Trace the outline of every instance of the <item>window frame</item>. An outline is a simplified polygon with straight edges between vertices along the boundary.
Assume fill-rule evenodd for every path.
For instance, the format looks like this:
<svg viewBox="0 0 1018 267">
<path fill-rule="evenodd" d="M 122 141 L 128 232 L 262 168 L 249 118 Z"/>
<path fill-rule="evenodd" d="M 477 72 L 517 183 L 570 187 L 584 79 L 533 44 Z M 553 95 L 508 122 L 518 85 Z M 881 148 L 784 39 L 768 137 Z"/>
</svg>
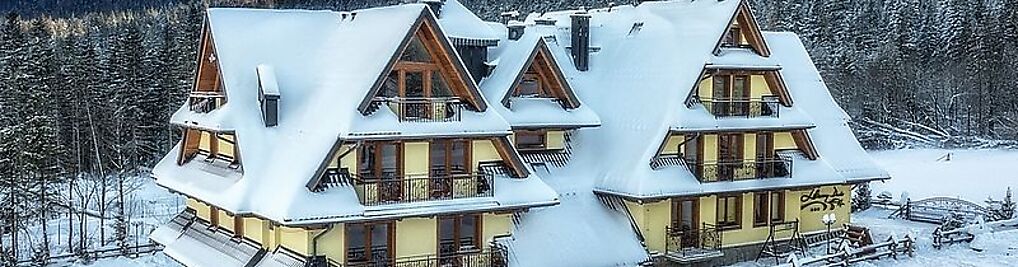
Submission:
<svg viewBox="0 0 1018 267">
<path fill-rule="evenodd" d="M 769 192 L 757 192 L 753 194 L 753 223 L 754 227 L 758 227 L 767 226 L 770 221 L 771 217 L 770 218 L 771 205 L 770 201 L 771 197 Z"/>
<path fill-rule="evenodd" d="M 785 211 L 786 199 L 784 191 L 772 191 L 769 196 L 771 205 L 769 212 L 771 213 L 768 220 L 772 223 L 777 223 L 784 222 L 785 218 Z M 777 196 L 777 199 L 774 197 Z"/>
<path fill-rule="evenodd" d="M 453 239 L 454 244 L 458 249 L 456 253 L 464 252 L 463 244 L 461 242 L 463 238 L 462 233 L 463 219 L 467 217 L 473 217 L 475 224 L 472 240 L 474 248 L 468 251 L 479 251 L 483 250 L 482 237 L 483 239 L 483 216 L 480 214 L 456 214 L 452 215 L 446 215 L 437 217 L 436 232 L 436 250 L 439 257 L 443 257 L 442 252 L 442 246 L 443 236 L 442 225 L 443 221 L 452 220 L 453 222 Z"/>
<path fill-rule="evenodd" d="M 514 144 L 518 150 L 523 151 L 533 151 L 548 150 L 547 130 L 519 130 L 515 132 L 515 140 Z M 532 137 L 536 137 L 540 140 L 540 144 L 536 143 L 524 143 L 520 142 L 521 138 L 525 136 Z"/>
<path fill-rule="evenodd" d="M 742 214 L 743 210 L 742 205 L 742 194 L 733 194 L 731 195 L 718 195 L 716 205 L 716 224 L 717 228 L 723 231 L 732 230 L 738 230 L 742 228 Z M 728 203 L 733 200 L 735 204 L 734 222 L 728 222 L 727 219 Z M 726 205 L 720 205 L 723 201 Z"/>
<path fill-rule="evenodd" d="M 344 225 L 344 262 L 348 265 L 352 265 L 350 255 L 352 247 L 350 243 L 351 239 L 349 237 L 353 236 L 351 233 L 352 227 L 359 226 L 363 228 L 364 253 L 368 260 L 363 262 L 354 261 L 353 264 L 367 263 L 368 264 L 376 264 L 370 258 L 373 249 L 372 230 L 376 227 L 386 227 L 387 237 L 386 243 L 387 253 L 387 259 L 390 264 L 395 262 L 396 251 L 395 236 L 395 222 L 391 221 L 381 221 L 377 222 L 352 223 Z"/>
<path fill-rule="evenodd" d="M 384 166 L 385 161 L 384 154 L 384 146 L 394 146 L 396 149 L 395 155 L 396 168 L 394 171 L 396 178 L 402 177 L 404 168 L 404 144 L 400 141 L 372 141 L 359 148 L 357 164 L 357 175 L 366 180 L 379 181 L 384 178 L 385 169 Z M 371 175 L 365 175 L 365 153 L 369 153 L 367 149 L 371 149 Z"/>
</svg>

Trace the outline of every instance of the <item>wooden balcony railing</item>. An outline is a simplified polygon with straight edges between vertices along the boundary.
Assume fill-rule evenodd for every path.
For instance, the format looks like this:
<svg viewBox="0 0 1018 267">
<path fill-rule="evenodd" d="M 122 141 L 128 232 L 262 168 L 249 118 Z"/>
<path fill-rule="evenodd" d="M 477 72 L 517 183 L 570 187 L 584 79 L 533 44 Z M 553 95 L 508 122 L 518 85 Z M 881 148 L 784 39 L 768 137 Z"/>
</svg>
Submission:
<svg viewBox="0 0 1018 267">
<path fill-rule="evenodd" d="M 704 223 L 697 229 L 692 229 L 688 227 L 681 227 L 667 226 L 665 230 L 666 236 L 665 249 L 666 253 L 665 256 L 669 258 L 681 261 L 685 259 L 696 258 L 703 258 L 713 256 L 720 256 L 722 245 L 722 235 L 716 226 L 711 224 Z"/>
<path fill-rule="evenodd" d="M 388 106 L 399 118 L 400 122 L 438 122 L 461 121 L 464 103 L 458 98 L 453 97 L 449 98 L 390 98 L 380 97 L 374 99 L 373 106 L 373 110 L 383 105 Z"/>
<path fill-rule="evenodd" d="M 188 104 L 191 111 L 199 113 L 208 113 L 222 106 L 226 101 L 225 95 L 219 92 L 191 92 L 188 99 Z"/>
<path fill-rule="evenodd" d="M 337 263 L 330 263 L 329 265 L 335 267 L 435 267 L 439 266 L 462 267 L 508 267 L 508 259 L 506 251 L 499 247 L 492 246 L 489 251 L 461 252 L 453 254 L 398 258 L 389 260 L 382 257 L 376 257 L 368 262 L 352 262 L 345 265 Z"/>
<path fill-rule="evenodd" d="M 738 98 L 716 99 L 712 98 L 696 97 L 694 101 L 703 105 L 705 109 L 717 117 L 779 117 L 780 103 L 776 97 L 766 96 L 762 98 Z"/>
</svg>

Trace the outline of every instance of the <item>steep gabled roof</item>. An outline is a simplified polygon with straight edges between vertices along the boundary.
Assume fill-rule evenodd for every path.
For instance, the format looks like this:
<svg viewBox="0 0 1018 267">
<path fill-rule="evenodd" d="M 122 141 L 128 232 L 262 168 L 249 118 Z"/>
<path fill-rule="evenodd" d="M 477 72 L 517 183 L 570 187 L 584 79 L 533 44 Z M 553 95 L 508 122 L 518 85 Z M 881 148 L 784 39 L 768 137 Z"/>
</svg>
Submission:
<svg viewBox="0 0 1018 267">
<path fill-rule="evenodd" d="M 466 135 L 504 137 L 512 132 L 509 124 L 494 111 L 462 112 L 462 121 L 435 123 L 400 123 L 394 112 L 384 108 L 366 116 L 357 111 L 358 105 L 374 86 L 380 74 L 389 69 L 390 60 L 403 46 L 403 41 L 422 20 L 429 21 L 430 14 L 424 4 L 408 4 L 347 12 L 218 8 L 208 9 L 209 30 L 214 39 L 223 81 L 231 100 L 215 112 L 216 120 L 233 131 L 244 162 L 244 175 L 224 172 L 199 160 L 177 165 L 178 145 L 154 167 L 153 174 L 160 185 L 237 214 L 252 214 L 278 222 L 296 224 L 365 219 L 374 216 L 424 215 L 445 212 L 485 209 L 506 209 L 555 204 L 558 196 L 535 176 L 519 179 L 494 179 L 498 189 L 493 198 L 479 198 L 441 209 L 419 208 L 381 212 L 363 207 L 351 187 L 341 187 L 319 193 L 309 193 L 306 185 L 338 140 L 378 138 L 419 138 Z M 256 69 L 259 65 L 273 68 L 280 96 L 277 127 L 266 127 L 263 123 L 258 100 L 258 81 Z M 185 105 L 173 115 L 175 119 L 185 120 L 193 116 Z M 478 94 L 479 103 L 486 101 Z M 462 65 L 457 58 L 452 63 Z"/>
<path fill-rule="evenodd" d="M 591 54 L 591 71 L 566 74 L 579 97 L 598 114 L 603 122 L 602 127 L 574 134 L 574 161 L 584 161 L 582 157 L 598 157 L 588 162 L 611 163 L 587 167 L 596 169 L 600 179 L 595 186 L 597 192 L 637 198 L 659 198 L 671 196 L 700 194 L 745 188 L 846 182 L 855 179 L 884 178 L 887 174 L 866 159 L 848 129 L 842 128 L 848 117 L 818 119 L 816 114 L 843 113 L 831 99 L 818 74 L 801 70 L 812 64 L 801 45 L 794 36 L 788 37 L 783 34 L 765 35 L 769 44 L 779 43 L 781 50 L 768 59 L 761 57 L 721 57 L 714 54 L 720 36 L 724 34 L 738 10 L 744 7 L 744 1 L 697 1 L 646 2 L 639 5 L 590 10 L 591 46 L 600 48 Z M 797 172 L 794 179 L 778 179 L 764 182 L 700 184 L 691 173 L 681 168 L 652 169 L 649 163 L 657 154 L 661 142 L 670 132 L 712 132 L 763 128 L 782 129 L 809 129 L 820 157 L 817 161 L 800 158 L 794 164 Z M 718 118 L 701 108 L 687 108 L 683 102 L 712 60 L 738 65 L 762 64 L 779 66 L 793 98 L 799 99 L 798 105 L 782 107 L 778 118 Z M 526 20 L 549 19 L 557 22 L 555 26 L 527 28 L 527 35 L 536 32 L 552 36 L 558 42 L 548 42 L 551 51 L 567 51 L 570 39 L 568 28 L 570 15 L 577 11 L 563 11 L 531 16 Z M 826 148 L 822 139 L 853 148 L 846 152 Z M 858 168 L 844 169 L 835 162 L 846 161 L 858 163 Z M 583 153 L 584 149 L 590 148 L 613 153 Z"/>
<path fill-rule="evenodd" d="M 481 82 L 482 92 L 491 100 L 500 99 L 501 105 L 492 106 L 515 128 L 555 127 L 572 128 L 594 126 L 600 125 L 600 120 L 590 108 L 584 106 L 573 90 L 568 80 L 569 71 L 573 71 L 570 57 L 562 51 L 550 50 L 543 34 L 526 34 L 518 40 L 503 39 L 497 49 L 492 50 L 490 58 L 497 64 L 491 74 Z M 539 63 L 556 85 L 550 88 L 555 99 L 513 97 L 514 90 L 522 79 L 525 72 Z M 538 26 L 530 25 L 531 29 Z"/>
<path fill-rule="evenodd" d="M 728 26 L 738 23 L 743 28 L 747 28 L 749 31 L 742 31 L 743 35 L 747 38 L 750 45 L 755 52 L 764 57 L 768 57 L 771 55 L 771 51 L 756 20 L 748 3 L 746 0 L 738 0 L 739 4 L 738 7 L 726 26 L 724 34 L 720 36 L 715 46 L 715 54 L 718 54 L 721 49 L 721 46 L 724 39 L 724 35 L 728 34 Z"/>
<path fill-rule="evenodd" d="M 480 93 L 470 74 L 465 68 L 463 63 L 436 20 L 430 8 L 424 8 L 411 28 L 401 40 L 399 49 L 393 52 L 387 61 L 388 63 L 384 71 L 380 71 L 371 89 L 364 97 L 358 107 L 362 114 L 368 114 L 371 103 L 378 94 L 382 87 L 386 77 L 398 61 L 401 54 L 409 47 L 411 39 L 420 32 L 422 36 L 426 36 L 428 40 L 422 40 L 440 51 L 434 51 L 433 56 L 440 66 L 447 68 L 454 68 L 451 77 L 447 77 L 451 83 L 450 87 L 472 106 L 476 111 L 483 111 L 487 110 L 487 105 Z"/>
</svg>

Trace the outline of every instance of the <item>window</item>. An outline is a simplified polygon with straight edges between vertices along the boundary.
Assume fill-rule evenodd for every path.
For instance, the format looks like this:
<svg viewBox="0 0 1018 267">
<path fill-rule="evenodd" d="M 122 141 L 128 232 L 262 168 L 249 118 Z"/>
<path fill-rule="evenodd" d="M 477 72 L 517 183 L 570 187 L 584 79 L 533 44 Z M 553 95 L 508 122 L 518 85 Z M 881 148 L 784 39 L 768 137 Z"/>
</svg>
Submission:
<svg viewBox="0 0 1018 267">
<path fill-rule="evenodd" d="M 783 222 L 784 220 L 785 203 L 784 192 L 772 192 L 770 195 L 771 199 L 770 201 L 771 205 L 770 209 L 771 217 L 771 222 Z"/>
<path fill-rule="evenodd" d="M 754 194 L 754 227 L 766 226 L 770 222 L 780 222 L 784 221 L 784 194 L 781 192 L 762 192 Z"/>
<path fill-rule="evenodd" d="M 439 218 L 438 230 L 439 234 L 438 239 L 440 256 L 454 255 L 458 253 L 478 251 L 481 249 L 480 244 L 481 219 L 479 215 L 470 214 L 472 215 L 460 215 L 444 216 Z M 443 262 L 439 264 L 445 266 L 450 264 L 455 265 L 459 265 L 454 262 Z M 457 260 L 453 256 L 442 260 Z"/>
<path fill-rule="evenodd" d="M 430 151 L 429 155 L 431 168 L 430 172 L 431 182 L 431 186 L 430 191 L 431 197 L 450 197 L 453 192 L 454 182 L 455 176 L 469 174 L 470 172 L 470 140 L 447 140 L 435 140 L 430 145 Z"/>
<path fill-rule="evenodd" d="M 394 252 L 393 248 L 394 230 L 393 223 L 389 222 L 383 222 L 381 223 L 347 224 L 346 229 L 346 259 L 348 264 L 365 264 L 365 266 L 382 266 L 386 265 L 392 261 Z"/>
<path fill-rule="evenodd" d="M 400 160 L 402 151 L 400 143 L 394 142 L 373 142 L 369 143 L 365 143 L 359 152 L 358 173 L 366 180 L 395 179 L 401 172 L 402 165 Z"/>
<path fill-rule="evenodd" d="M 542 131 L 529 131 L 523 130 L 516 132 L 515 139 L 517 148 L 521 150 L 537 150 L 546 149 L 546 132 Z"/>
<path fill-rule="evenodd" d="M 520 97 L 549 97 L 541 77 L 539 74 L 531 69 L 525 73 L 516 89 L 515 96 Z"/>
<path fill-rule="evenodd" d="M 774 157 L 774 134 L 771 132 L 762 132 L 756 134 L 756 156 L 757 160 L 770 159 Z"/>
<path fill-rule="evenodd" d="M 679 231 L 683 231 L 697 229 L 698 223 L 698 216 L 699 210 L 698 199 L 694 198 L 690 198 L 688 199 L 677 199 L 673 200 L 673 209 L 672 226 Z"/>
<path fill-rule="evenodd" d="M 379 96 L 385 97 L 422 98 L 452 97 L 453 95 L 448 83 L 443 74 L 439 65 L 433 61 L 431 50 L 421 40 L 420 33 L 414 37 L 383 83 Z"/>
<path fill-rule="evenodd" d="M 716 100 L 722 99 L 726 99 L 730 97 L 730 88 L 729 86 L 730 76 L 726 75 L 714 75 L 713 78 L 713 98 Z"/>
<path fill-rule="evenodd" d="M 736 27 L 731 27 L 728 32 L 724 37 L 722 44 L 722 46 L 729 47 L 733 47 L 741 45 L 741 38 L 742 32 L 740 28 Z"/>
<path fill-rule="evenodd" d="M 754 226 L 766 226 L 770 218 L 769 219 L 770 203 L 769 205 L 770 198 L 768 193 L 764 192 L 765 193 L 754 193 L 754 210 L 753 208 L 754 215 Z"/>
<path fill-rule="evenodd" d="M 717 208 L 717 226 L 724 230 L 737 229 L 741 228 L 740 225 L 742 209 L 741 206 L 741 195 L 724 195 L 718 197 Z"/>
<path fill-rule="evenodd" d="M 733 82 L 732 91 L 730 97 L 734 99 L 745 99 L 749 98 L 751 89 L 751 79 L 749 75 L 733 75 Z"/>
</svg>

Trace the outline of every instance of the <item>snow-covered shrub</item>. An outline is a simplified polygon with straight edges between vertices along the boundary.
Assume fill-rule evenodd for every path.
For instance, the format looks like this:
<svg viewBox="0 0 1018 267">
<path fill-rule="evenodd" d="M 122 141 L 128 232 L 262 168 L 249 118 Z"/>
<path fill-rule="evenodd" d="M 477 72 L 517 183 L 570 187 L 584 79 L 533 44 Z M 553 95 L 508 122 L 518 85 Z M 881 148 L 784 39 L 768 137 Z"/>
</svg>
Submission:
<svg viewBox="0 0 1018 267">
<path fill-rule="evenodd" d="M 1016 205 L 1012 198 L 1012 192 L 1009 186 L 1003 199 L 1004 200 L 995 200 L 991 197 L 986 201 L 989 206 L 989 212 L 988 216 L 990 221 L 1007 220 L 1013 218 L 1015 213 Z"/>
<path fill-rule="evenodd" d="M 863 183 L 858 186 L 855 190 L 852 197 L 851 208 L 852 212 L 856 212 L 866 210 L 872 206 L 872 202 L 871 191 L 869 187 L 869 183 Z"/>
</svg>

